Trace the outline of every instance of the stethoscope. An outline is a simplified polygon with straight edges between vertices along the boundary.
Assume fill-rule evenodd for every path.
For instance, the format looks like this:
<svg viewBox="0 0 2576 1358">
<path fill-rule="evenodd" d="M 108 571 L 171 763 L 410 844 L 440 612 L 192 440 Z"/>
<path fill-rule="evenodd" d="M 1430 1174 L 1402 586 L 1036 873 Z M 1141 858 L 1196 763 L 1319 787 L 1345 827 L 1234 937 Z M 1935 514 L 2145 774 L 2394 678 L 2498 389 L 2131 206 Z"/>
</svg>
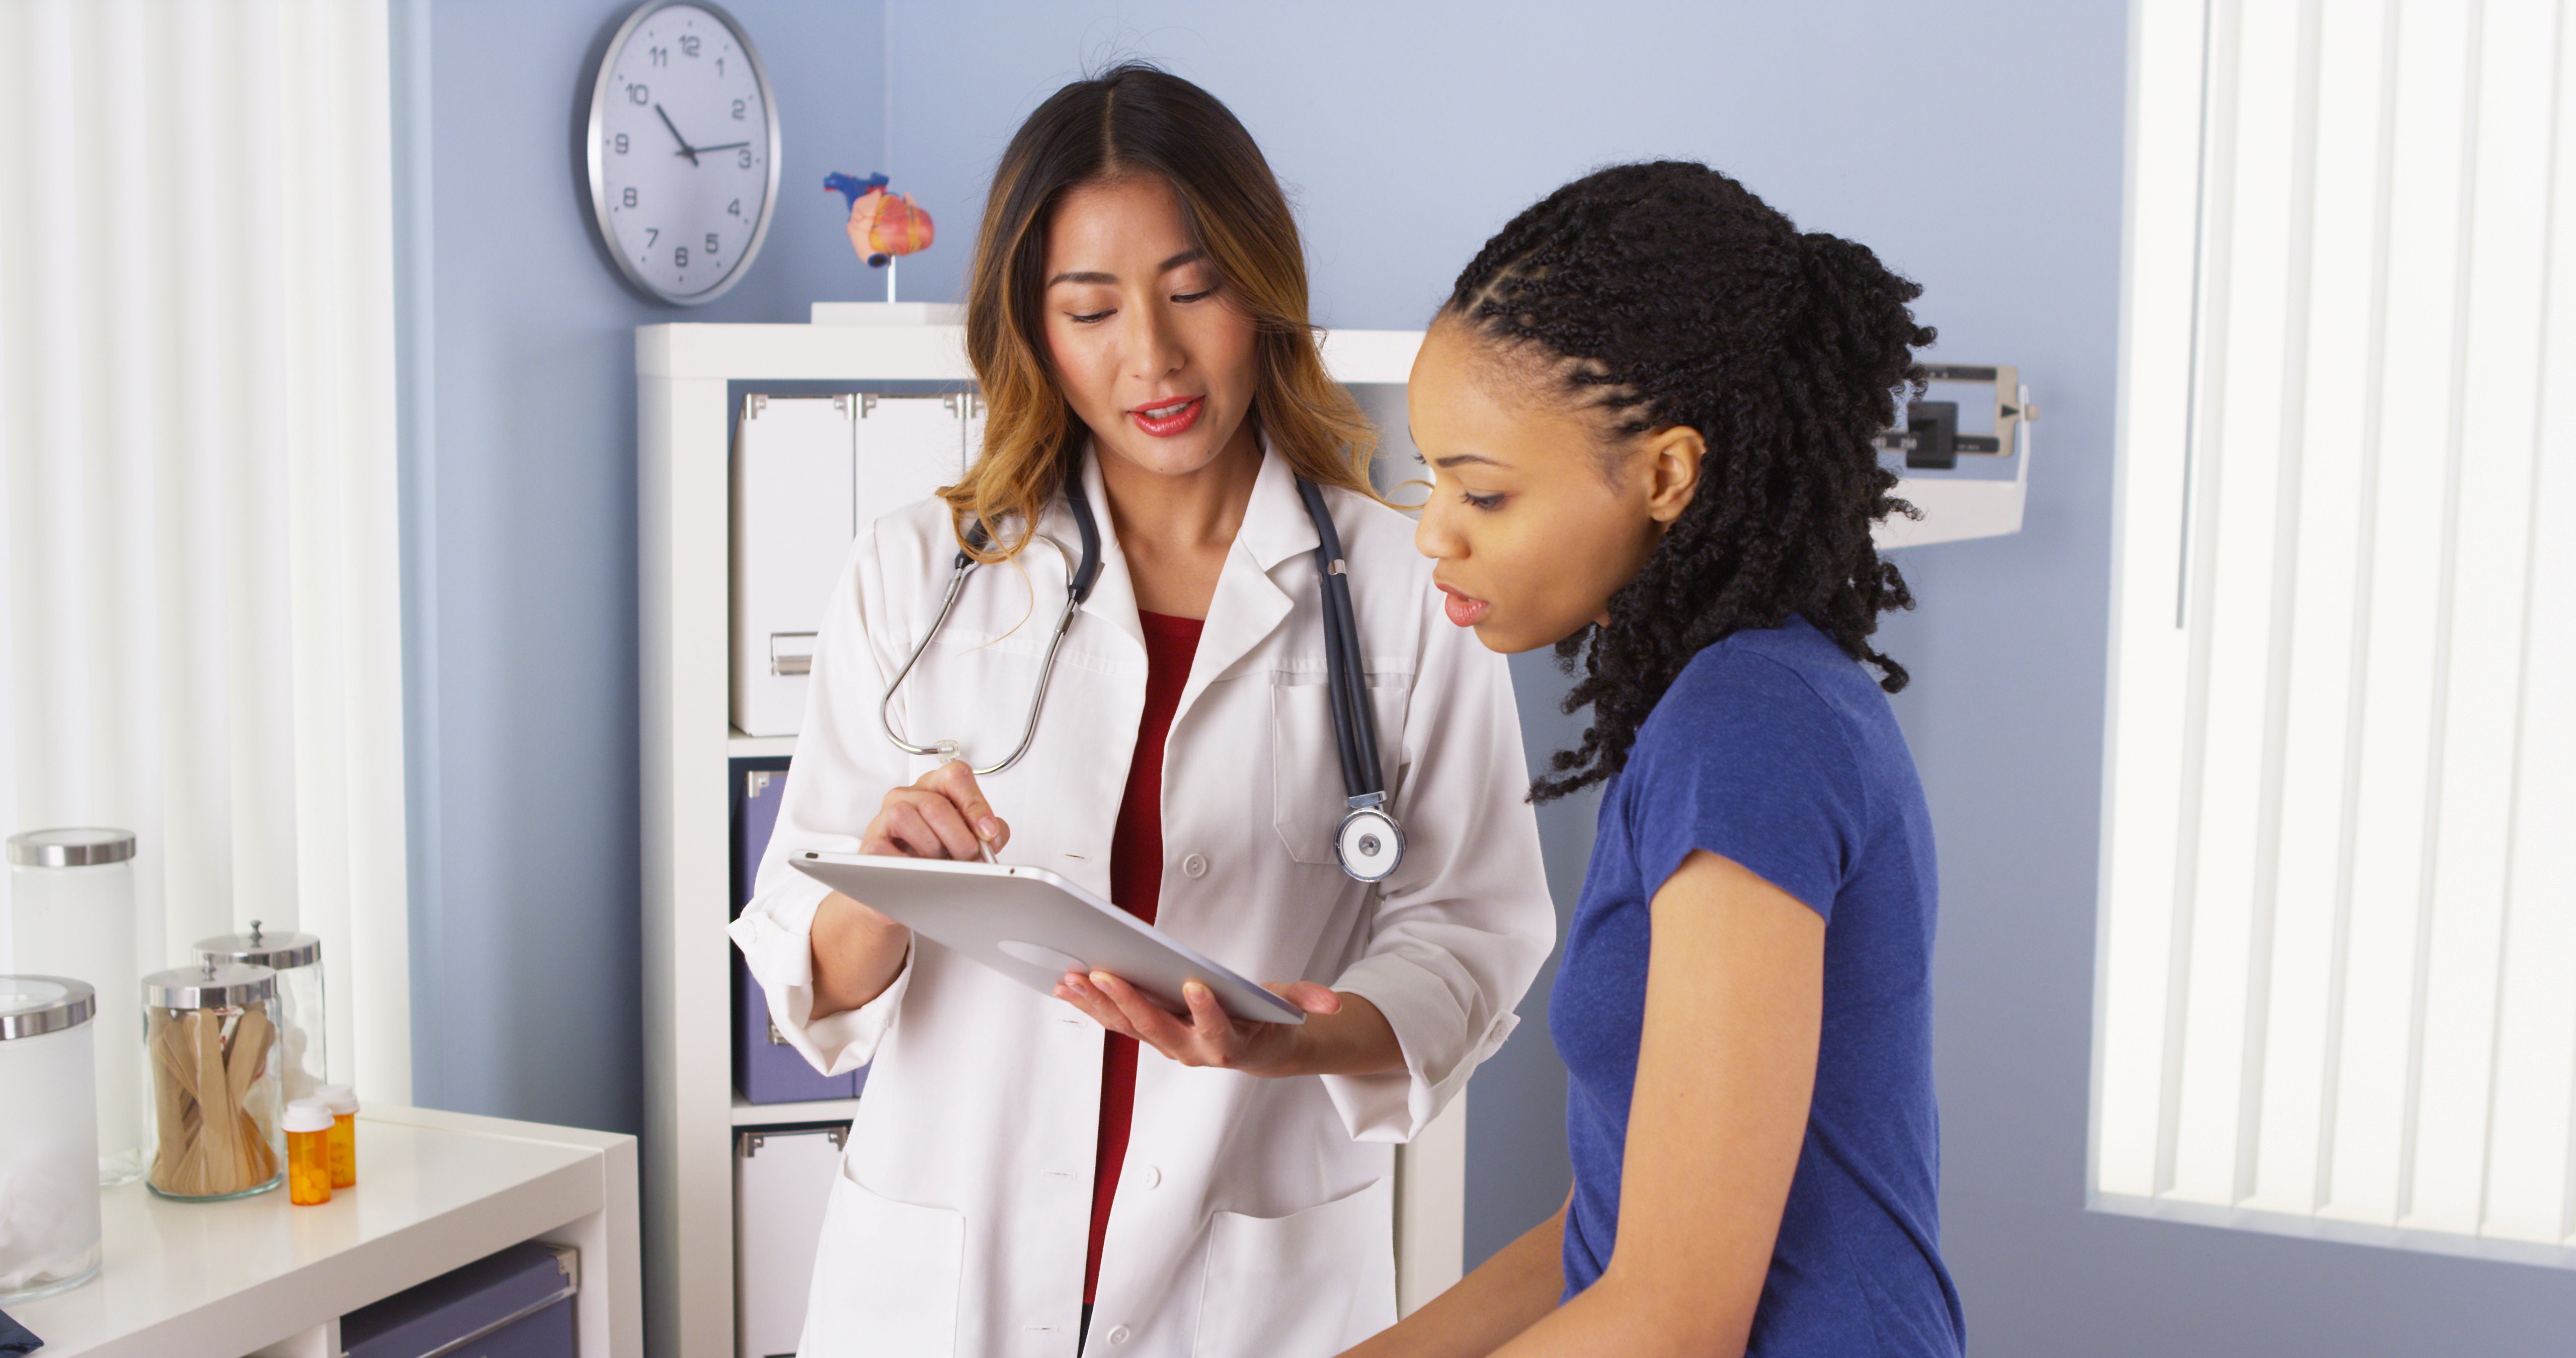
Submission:
<svg viewBox="0 0 2576 1358">
<path fill-rule="evenodd" d="M 1349 877 L 1362 882 L 1382 881 L 1396 870 L 1404 851 L 1403 831 L 1387 809 L 1372 705 L 1366 692 L 1346 563 L 1336 529 L 1316 486 L 1299 476 L 1295 485 L 1320 538 L 1315 557 L 1320 571 L 1330 700 L 1347 802 L 1333 841 L 1338 864 Z M 1066 477 L 1065 494 L 1081 540 L 1079 562 L 1061 541 L 1038 535 L 1064 558 L 1067 569 L 1067 600 L 1057 619 L 1018 744 L 1000 762 L 970 767 L 979 778 L 1007 770 L 1023 758 L 1031 746 L 1060 651 L 1074 619 L 1095 585 L 1102 565 L 1099 529 L 1079 474 Z M 909 742 L 894 726 L 891 701 L 949 619 L 978 560 L 963 549 L 954 558 L 952 577 L 930 628 L 888 686 L 879 714 L 888 740 L 898 749 L 916 756 L 959 758 L 959 742 L 946 739 L 927 746 Z M 989 541 L 980 523 L 969 527 L 968 542 L 979 550 Z"/>
</svg>

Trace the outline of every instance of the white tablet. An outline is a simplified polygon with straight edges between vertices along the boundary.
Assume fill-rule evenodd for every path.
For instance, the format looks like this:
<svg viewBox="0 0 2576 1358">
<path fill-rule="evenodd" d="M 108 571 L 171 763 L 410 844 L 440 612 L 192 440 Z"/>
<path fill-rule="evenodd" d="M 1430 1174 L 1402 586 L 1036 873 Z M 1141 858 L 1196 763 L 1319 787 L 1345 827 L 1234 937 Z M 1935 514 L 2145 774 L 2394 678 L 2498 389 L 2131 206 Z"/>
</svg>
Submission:
<svg viewBox="0 0 2576 1358">
<path fill-rule="evenodd" d="M 1105 971 L 1118 976 L 1176 1015 L 1186 1016 L 1182 985 L 1193 978 L 1210 988 L 1227 1014 L 1244 1021 L 1303 1023 L 1304 1011 L 1055 873 L 1034 867 L 898 857 L 807 852 L 789 859 L 795 868 L 919 933 L 1024 985 L 1049 996 L 1066 972 Z"/>
</svg>

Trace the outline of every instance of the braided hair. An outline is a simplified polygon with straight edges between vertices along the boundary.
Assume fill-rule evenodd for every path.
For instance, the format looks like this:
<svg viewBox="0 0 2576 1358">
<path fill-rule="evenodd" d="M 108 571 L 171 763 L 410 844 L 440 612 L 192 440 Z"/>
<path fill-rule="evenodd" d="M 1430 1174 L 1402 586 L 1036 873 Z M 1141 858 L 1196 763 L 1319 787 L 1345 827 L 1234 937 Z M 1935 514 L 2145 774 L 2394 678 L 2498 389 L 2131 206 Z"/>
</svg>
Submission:
<svg viewBox="0 0 2576 1358">
<path fill-rule="evenodd" d="M 1922 384 L 1909 349 L 1935 340 L 1907 308 L 1921 288 L 1885 268 L 1867 247 L 1823 233 L 1805 233 L 1733 179 L 1699 164 L 1668 161 L 1608 167 L 1562 187 L 1509 222 L 1464 270 L 1434 323 L 1456 323 L 1600 418 L 1607 450 L 1647 432 L 1685 425 L 1700 432 L 1707 449 L 1696 494 L 1635 577 L 1610 598 L 1606 626 L 1589 626 L 1556 644 L 1561 665 L 1584 672 L 1563 703 L 1569 714 L 1589 704 L 1594 716 L 1577 749 L 1557 752 L 1530 795 L 1542 803 L 1607 779 L 1624 767 L 1640 725 L 1698 651 L 1740 630 L 1773 628 L 1801 615 L 1896 692 L 1908 682 L 1906 669 L 1869 645 L 1880 613 L 1914 605 L 1899 569 L 1876 554 L 1871 525 L 1891 513 L 1920 514 L 1891 493 L 1898 479 L 1879 463 L 1872 436 L 1895 423 L 1895 392 Z"/>
</svg>

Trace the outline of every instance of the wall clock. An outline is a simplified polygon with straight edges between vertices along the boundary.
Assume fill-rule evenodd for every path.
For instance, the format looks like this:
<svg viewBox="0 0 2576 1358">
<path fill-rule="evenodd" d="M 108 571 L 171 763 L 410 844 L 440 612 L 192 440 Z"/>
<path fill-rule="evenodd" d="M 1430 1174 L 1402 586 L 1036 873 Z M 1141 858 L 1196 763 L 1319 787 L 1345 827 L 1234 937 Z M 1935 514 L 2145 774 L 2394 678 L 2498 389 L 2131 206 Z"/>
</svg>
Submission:
<svg viewBox="0 0 2576 1358">
<path fill-rule="evenodd" d="M 724 293 L 743 277 L 766 237 L 777 188 L 780 135 L 772 89 L 754 48 L 732 16 L 704 0 L 647 0 L 626 18 L 608 43 L 592 83 L 586 162 L 594 220 L 609 252 L 628 281 L 652 297 L 677 305 L 703 304 Z"/>
</svg>

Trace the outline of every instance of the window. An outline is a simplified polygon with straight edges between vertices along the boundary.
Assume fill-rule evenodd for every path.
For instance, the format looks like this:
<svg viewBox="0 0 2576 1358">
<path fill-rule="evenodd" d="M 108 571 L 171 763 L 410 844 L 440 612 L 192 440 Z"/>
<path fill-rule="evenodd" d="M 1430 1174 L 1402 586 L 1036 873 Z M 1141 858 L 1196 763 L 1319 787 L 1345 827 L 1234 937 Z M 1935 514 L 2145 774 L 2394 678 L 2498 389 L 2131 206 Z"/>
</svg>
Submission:
<svg viewBox="0 0 2576 1358">
<path fill-rule="evenodd" d="M 187 960 L 192 940 L 249 925 L 320 934 L 330 975 L 327 1047 L 333 1070 L 372 1101 L 408 1102 L 411 1064 L 393 360 L 390 52 L 385 3 L 166 5 L 126 1 L 0 7 L 0 410 L 0 832 L 99 823 L 137 832 L 138 971 Z M 137 998 L 102 990 L 101 1005 Z"/>
<path fill-rule="evenodd" d="M 2576 1252 L 2576 588 L 2576 91 L 2566 88 L 2576 27 L 2546 0 L 2138 0 L 2133 12 L 2130 204 L 2090 1190 L 2097 1208 L 2569 1265 Z"/>
</svg>

